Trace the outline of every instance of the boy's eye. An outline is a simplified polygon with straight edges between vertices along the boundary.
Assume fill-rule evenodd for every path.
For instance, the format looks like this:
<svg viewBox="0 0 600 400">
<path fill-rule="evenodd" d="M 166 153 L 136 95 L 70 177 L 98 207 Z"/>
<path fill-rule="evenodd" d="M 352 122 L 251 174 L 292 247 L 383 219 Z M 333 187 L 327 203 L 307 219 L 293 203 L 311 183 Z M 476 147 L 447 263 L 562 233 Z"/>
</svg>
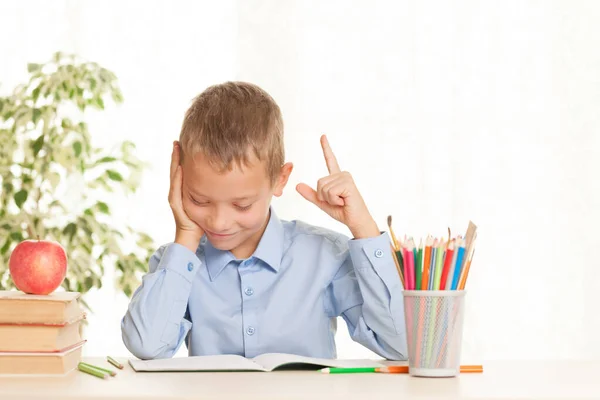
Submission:
<svg viewBox="0 0 600 400">
<path fill-rule="evenodd" d="M 236 208 L 240 211 L 246 211 L 250 209 L 252 205 L 253 204 L 250 204 L 246 206 L 235 205 Z"/>
<path fill-rule="evenodd" d="M 200 202 L 195 199 L 194 198 L 190 196 L 190 200 L 191 200 L 193 204 L 201 206 L 204 205 L 209 204 L 206 202 Z"/>
</svg>

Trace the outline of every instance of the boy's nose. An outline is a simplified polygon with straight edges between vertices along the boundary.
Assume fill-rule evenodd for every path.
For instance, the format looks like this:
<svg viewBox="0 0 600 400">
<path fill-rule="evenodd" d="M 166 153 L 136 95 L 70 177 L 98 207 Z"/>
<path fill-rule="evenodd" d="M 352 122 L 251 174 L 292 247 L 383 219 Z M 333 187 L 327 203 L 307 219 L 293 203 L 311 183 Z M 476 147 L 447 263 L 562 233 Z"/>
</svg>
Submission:
<svg viewBox="0 0 600 400">
<path fill-rule="evenodd" d="M 210 226 L 213 233 L 220 234 L 224 234 L 228 233 L 230 225 L 229 221 L 227 217 L 227 213 L 223 211 L 216 211 L 212 217 L 210 222 Z"/>
</svg>

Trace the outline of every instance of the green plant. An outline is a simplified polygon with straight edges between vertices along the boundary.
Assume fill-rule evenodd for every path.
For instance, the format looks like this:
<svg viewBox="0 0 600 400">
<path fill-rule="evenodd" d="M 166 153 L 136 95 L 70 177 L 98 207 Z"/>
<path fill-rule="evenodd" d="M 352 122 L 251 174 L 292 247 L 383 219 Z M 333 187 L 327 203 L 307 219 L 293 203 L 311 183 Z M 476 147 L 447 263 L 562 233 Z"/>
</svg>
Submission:
<svg viewBox="0 0 600 400">
<path fill-rule="evenodd" d="M 69 261 L 67 277 L 63 283 L 64 289 L 84 293 L 93 288 L 100 288 L 106 264 L 114 264 L 116 268 L 116 284 L 127 296 L 131 296 L 154 248 L 154 243 L 149 236 L 130 227 L 116 224 L 111 218 L 109 199 L 113 192 L 120 190 L 129 193 L 135 192 L 145 164 L 134 156 L 134 143 L 125 141 L 112 152 L 93 147 L 90 133 L 83 117 L 93 109 L 104 110 L 105 101 L 111 98 L 116 103 L 122 102 L 122 95 L 114 74 L 96 63 L 80 61 L 77 57 L 56 53 L 47 64 L 28 64 L 29 82 L 15 88 L 11 95 L 0 99 L 0 289 L 13 288 L 8 269 L 8 261 L 11 251 L 17 243 L 25 239 L 43 238 L 57 241 L 65 247 Z"/>
</svg>

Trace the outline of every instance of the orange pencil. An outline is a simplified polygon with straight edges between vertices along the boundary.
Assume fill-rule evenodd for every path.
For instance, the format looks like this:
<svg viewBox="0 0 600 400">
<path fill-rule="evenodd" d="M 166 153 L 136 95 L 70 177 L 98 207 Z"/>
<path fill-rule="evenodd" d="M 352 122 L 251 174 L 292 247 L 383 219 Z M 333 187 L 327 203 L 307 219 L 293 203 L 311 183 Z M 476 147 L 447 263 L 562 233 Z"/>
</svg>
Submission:
<svg viewBox="0 0 600 400">
<path fill-rule="evenodd" d="M 409 373 L 409 366 L 389 366 L 387 367 L 376 368 L 376 372 L 387 373 Z M 460 365 L 460 373 L 483 373 L 483 365 Z"/>
<path fill-rule="evenodd" d="M 432 240 L 431 236 L 428 236 L 426 240 L 425 246 L 425 251 L 423 269 L 423 274 L 421 284 L 421 290 L 427 290 L 428 288 L 430 269 L 431 254 Z"/>
<path fill-rule="evenodd" d="M 469 272 L 472 260 L 475 253 L 474 249 L 466 264 L 463 273 L 462 271 L 461 279 L 459 283 L 459 290 L 464 290 Z"/>
</svg>

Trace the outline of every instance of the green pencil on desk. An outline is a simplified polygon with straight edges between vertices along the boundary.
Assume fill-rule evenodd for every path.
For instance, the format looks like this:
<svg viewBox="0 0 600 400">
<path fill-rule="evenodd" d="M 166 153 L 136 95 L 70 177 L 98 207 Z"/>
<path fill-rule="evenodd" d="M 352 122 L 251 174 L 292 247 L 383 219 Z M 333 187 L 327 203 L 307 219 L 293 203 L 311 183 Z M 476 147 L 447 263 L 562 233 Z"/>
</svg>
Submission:
<svg viewBox="0 0 600 400">
<path fill-rule="evenodd" d="M 124 368 L 122 364 L 117 361 L 113 358 L 109 356 L 108 355 L 107 360 L 108 362 L 114 366 L 119 369 L 123 369 Z"/>
<path fill-rule="evenodd" d="M 108 374 L 94 367 L 84 363 L 79 363 L 78 365 L 78 369 L 83 372 L 94 376 L 102 379 L 106 379 L 110 376 Z"/>
<path fill-rule="evenodd" d="M 112 370 L 107 369 L 97 366 L 83 362 L 80 362 L 80 365 L 83 365 L 90 368 L 93 368 L 99 371 L 107 374 L 114 377 L 115 375 L 116 377 L 116 372 Z"/>
<path fill-rule="evenodd" d="M 321 373 L 328 374 L 349 373 L 376 373 L 378 368 L 372 368 L 325 368 L 320 370 Z"/>
</svg>

